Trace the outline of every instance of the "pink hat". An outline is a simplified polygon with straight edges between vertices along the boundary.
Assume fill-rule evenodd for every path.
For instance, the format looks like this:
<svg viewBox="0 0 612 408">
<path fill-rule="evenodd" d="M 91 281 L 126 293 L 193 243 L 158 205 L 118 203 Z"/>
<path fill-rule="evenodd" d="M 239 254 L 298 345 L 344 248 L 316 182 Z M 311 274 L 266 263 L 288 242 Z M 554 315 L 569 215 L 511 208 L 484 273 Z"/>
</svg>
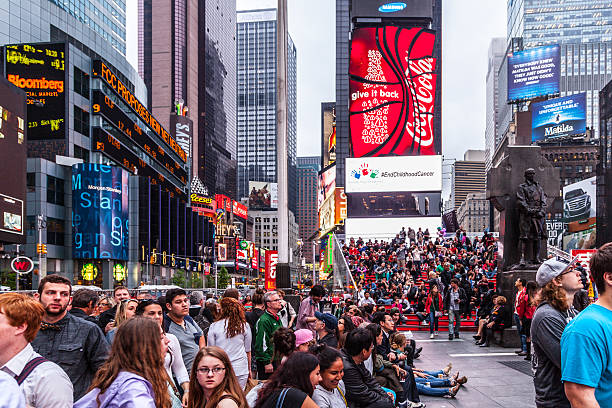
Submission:
<svg viewBox="0 0 612 408">
<path fill-rule="evenodd" d="M 312 331 L 308 329 L 300 329 L 295 331 L 296 343 L 296 347 L 297 347 L 305 343 L 312 341 L 314 338 Z"/>
</svg>

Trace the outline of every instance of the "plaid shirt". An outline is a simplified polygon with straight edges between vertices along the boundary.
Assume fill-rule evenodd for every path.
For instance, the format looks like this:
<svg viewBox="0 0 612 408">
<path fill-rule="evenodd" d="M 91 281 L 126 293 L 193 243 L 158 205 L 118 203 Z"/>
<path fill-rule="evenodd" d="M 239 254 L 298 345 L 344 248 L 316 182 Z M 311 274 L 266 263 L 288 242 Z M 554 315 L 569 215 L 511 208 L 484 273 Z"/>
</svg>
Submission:
<svg viewBox="0 0 612 408">
<path fill-rule="evenodd" d="M 39 331 L 36 337 L 31 344 L 35 351 L 47 359 L 59 365 L 66 373 L 73 384 L 74 391 L 73 393 L 75 402 L 84 395 L 90 385 L 97 370 L 106 360 L 109 350 L 109 346 L 100 328 L 95 324 L 67 313 L 57 324 L 61 327 L 61 330 L 48 329 Z"/>
</svg>

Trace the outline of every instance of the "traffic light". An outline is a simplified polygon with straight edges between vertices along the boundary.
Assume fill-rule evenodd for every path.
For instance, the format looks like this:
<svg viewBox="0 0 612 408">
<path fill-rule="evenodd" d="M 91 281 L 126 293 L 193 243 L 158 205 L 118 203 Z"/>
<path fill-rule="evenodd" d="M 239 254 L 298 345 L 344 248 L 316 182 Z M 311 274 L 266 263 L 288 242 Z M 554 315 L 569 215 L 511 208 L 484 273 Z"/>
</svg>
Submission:
<svg viewBox="0 0 612 408">
<path fill-rule="evenodd" d="M 47 254 L 47 248 L 46 244 L 42 244 L 42 252 L 43 254 Z"/>
<path fill-rule="evenodd" d="M 42 244 L 37 244 L 36 247 L 37 248 L 36 252 L 39 254 L 43 253 L 42 252 Z"/>
</svg>

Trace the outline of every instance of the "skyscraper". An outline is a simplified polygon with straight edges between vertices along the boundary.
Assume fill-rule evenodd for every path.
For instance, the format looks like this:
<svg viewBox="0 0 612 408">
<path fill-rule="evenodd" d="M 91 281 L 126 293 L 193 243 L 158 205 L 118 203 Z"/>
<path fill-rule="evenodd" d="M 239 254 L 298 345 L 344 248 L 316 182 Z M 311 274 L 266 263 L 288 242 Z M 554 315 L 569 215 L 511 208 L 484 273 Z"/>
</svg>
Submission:
<svg viewBox="0 0 612 408">
<path fill-rule="evenodd" d="M 561 97 L 586 91 L 587 101 L 587 127 L 593 128 L 593 138 L 599 138 L 599 102 L 598 93 L 612 77 L 612 5 L 609 1 L 599 0 L 509 0 L 508 5 L 508 16 L 507 35 L 508 44 L 514 38 L 522 38 L 523 48 L 527 49 L 549 44 L 561 44 L 561 60 L 560 85 Z M 510 120 L 506 119 L 503 123 L 507 126 Z M 500 131 L 504 131 L 503 126 Z"/>
<path fill-rule="evenodd" d="M 236 130 L 235 117 L 236 107 L 235 66 L 236 62 L 235 23 L 235 2 L 216 0 L 212 1 L 196 0 L 139 0 L 139 71 L 151 93 L 150 109 L 167 127 L 174 102 L 182 98 L 189 110 L 188 116 L 194 121 L 193 138 L 193 174 L 198 176 L 211 193 L 220 193 L 236 199 Z"/>
<path fill-rule="evenodd" d="M 491 167 L 491 163 L 496 144 L 496 138 L 498 134 L 499 120 L 498 114 L 499 92 L 499 68 L 505 54 L 506 48 L 506 43 L 505 38 L 493 38 L 489 46 L 488 55 L 488 65 L 486 79 L 486 109 L 485 144 L 485 169 L 488 171 Z"/>
<path fill-rule="evenodd" d="M 479 193 L 485 191 L 485 179 L 486 177 L 484 159 L 484 151 L 480 150 L 467 150 L 464 155 L 464 160 L 455 162 L 452 174 L 452 186 L 451 193 L 452 209 L 457 210 L 462 204 L 470 193 Z"/>
<path fill-rule="evenodd" d="M 298 199 L 296 213 L 296 221 L 299 226 L 299 235 L 301 240 L 304 244 L 302 248 L 304 258 L 309 262 L 312 262 L 312 245 L 307 241 L 318 228 L 318 212 L 317 203 L 318 173 L 321 168 L 320 163 L 321 159 L 318 155 L 308 157 L 297 157 L 297 175 Z"/>
<path fill-rule="evenodd" d="M 276 40 L 276 9 L 264 9 L 260 10 L 238 11 L 237 16 L 237 103 L 238 177 L 237 184 L 239 197 L 247 197 L 249 192 L 249 181 L 277 182 L 276 155 Z M 297 57 L 296 48 L 290 36 L 288 36 L 288 133 L 288 195 L 289 209 L 295 213 L 297 188 L 296 183 L 297 129 Z"/>
</svg>

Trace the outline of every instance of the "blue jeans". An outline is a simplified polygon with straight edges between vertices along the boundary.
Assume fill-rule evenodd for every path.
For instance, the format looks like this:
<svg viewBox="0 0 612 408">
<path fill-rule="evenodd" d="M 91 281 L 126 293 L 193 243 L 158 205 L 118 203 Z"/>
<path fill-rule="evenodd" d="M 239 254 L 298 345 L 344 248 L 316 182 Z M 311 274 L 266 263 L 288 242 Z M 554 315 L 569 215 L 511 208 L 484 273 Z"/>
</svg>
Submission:
<svg viewBox="0 0 612 408">
<path fill-rule="evenodd" d="M 426 374 L 436 378 L 441 374 L 445 376 L 446 376 L 443 370 L 433 371 L 429 371 L 423 370 L 422 372 Z"/>
<path fill-rule="evenodd" d="M 461 324 L 461 314 L 460 310 L 449 310 L 448 317 L 448 330 L 449 336 L 453 334 L 458 335 Z"/>
<path fill-rule="evenodd" d="M 520 319 L 517 313 L 513 313 L 514 322 L 515 324 L 519 333 L 520 333 L 522 328 Z M 526 335 L 520 334 L 521 344 L 522 351 L 526 352 L 527 351 L 526 340 Z"/>
<path fill-rule="evenodd" d="M 449 387 L 451 387 L 451 383 L 449 379 L 440 379 L 434 378 L 428 379 L 415 377 L 416 386 L 419 393 L 425 395 L 442 397 L 449 393 Z M 430 382 L 429 386 L 425 385 Z M 439 387 L 445 387 L 443 388 L 437 388 Z"/>
<path fill-rule="evenodd" d="M 430 333 L 434 333 L 434 331 L 438 331 L 439 325 L 439 318 L 437 317 L 435 317 L 435 312 L 433 311 L 432 310 L 429 314 Z"/>
</svg>

